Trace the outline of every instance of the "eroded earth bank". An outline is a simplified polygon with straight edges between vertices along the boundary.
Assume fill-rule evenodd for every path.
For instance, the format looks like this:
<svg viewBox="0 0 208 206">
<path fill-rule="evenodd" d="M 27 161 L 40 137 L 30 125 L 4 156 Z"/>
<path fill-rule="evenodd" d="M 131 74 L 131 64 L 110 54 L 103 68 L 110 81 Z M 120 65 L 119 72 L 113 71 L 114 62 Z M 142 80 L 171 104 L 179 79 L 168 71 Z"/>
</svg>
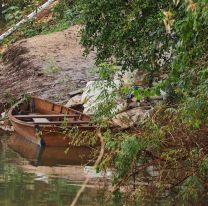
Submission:
<svg viewBox="0 0 208 206">
<path fill-rule="evenodd" d="M 69 92 L 84 87 L 87 81 L 94 79 L 93 75 L 90 73 L 90 69 L 94 67 L 94 55 L 92 54 L 87 57 L 83 57 L 83 49 L 79 43 L 79 26 L 74 26 L 62 32 L 52 33 L 54 34 L 36 36 L 32 38 L 22 40 L 10 46 L 4 54 L 0 66 L 0 106 L 2 111 L 4 105 L 10 103 L 15 98 L 19 98 L 21 95 L 26 94 L 37 95 L 43 98 L 49 99 L 56 102 L 64 103 L 69 97 Z"/>
</svg>

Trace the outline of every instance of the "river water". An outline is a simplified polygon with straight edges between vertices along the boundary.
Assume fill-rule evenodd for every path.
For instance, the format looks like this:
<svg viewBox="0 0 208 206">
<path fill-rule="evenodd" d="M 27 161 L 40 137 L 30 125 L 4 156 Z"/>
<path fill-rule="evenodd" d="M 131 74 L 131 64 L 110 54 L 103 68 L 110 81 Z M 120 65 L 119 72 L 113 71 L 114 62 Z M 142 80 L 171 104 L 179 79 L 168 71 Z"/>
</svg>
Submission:
<svg viewBox="0 0 208 206">
<path fill-rule="evenodd" d="M 42 150 L 38 147 L 16 136 L 8 137 L 8 135 L 2 134 L 0 132 L 0 206 L 68 206 L 73 200 L 82 183 L 86 177 L 86 172 L 83 166 L 79 165 L 89 162 L 91 151 L 87 148 L 71 148 L 67 154 L 64 153 L 64 148 L 46 148 Z M 93 186 L 95 184 L 89 184 L 79 200 L 77 206 L 94 206 L 103 205 L 103 199 L 99 190 Z M 82 150 L 84 155 L 80 156 L 80 150 Z"/>
</svg>

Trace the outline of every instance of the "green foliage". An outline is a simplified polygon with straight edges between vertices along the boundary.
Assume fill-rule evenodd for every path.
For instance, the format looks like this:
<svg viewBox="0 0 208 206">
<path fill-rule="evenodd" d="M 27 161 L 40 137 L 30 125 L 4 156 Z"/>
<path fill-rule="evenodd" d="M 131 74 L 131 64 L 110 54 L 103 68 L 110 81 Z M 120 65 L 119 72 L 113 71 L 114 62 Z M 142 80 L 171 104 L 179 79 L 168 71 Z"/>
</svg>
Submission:
<svg viewBox="0 0 208 206">
<path fill-rule="evenodd" d="M 143 125 L 139 125 L 140 132 L 136 132 L 130 135 L 121 134 L 117 135 L 106 133 L 105 140 L 109 155 L 104 159 L 102 167 L 105 168 L 111 165 L 115 168 L 115 185 L 119 186 L 124 185 L 134 167 L 139 171 L 138 182 L 147 180 L 148 184 L 144 187 L 138 187 L 139 192 L 145 197 L 153 199 L 160 199 L 165 196 L 182 200 L 184 204 L 199 201 L 201 196 L 207 196 L 207 188 L 205 187 L 207 179 L 207 141 L 208 107 L 207 102 L 208 92 L 208 64 L 207 60 L 208 52 L 208 4 L 207 0 L 156 1 L 152 0 L 144 1 L 139 0 L 123 1 L 79 0 L 78 6 L 83 24 L 81 44 L 85 47 L 85 53 L 96 51 L 96 63 L 99 65 L 105 62 L 121 66 L 122 70 L 141 70 L 147 74 L 149 82 L 148 86 L 135 90 L 124 87 L 116 91 L 117 95 L 121 90 L 125 95 L 130 91 L 134 93 L 138 100 L 157 94 L 160 89 L 167 91 L 168 103 L 156 108 L 150 119 Z M 143 175 L 149 164 L 158 170 L 158 174 L 156 178 Z M 99 72 L 101 76 L 111 80 L 111 69 L 104 69 Z M 143 170 L 139 170 L 138 164 L 142 166 Z M 166 74 L 166 79 L 162 78 L 162 74 Z M 104 113 L 100 113 L 101 118 Z"/>
<path fill-rule="evenodd" d="M 91 110 L 94 111 L 95 115 L 94 114 L 93 120 L 94 122 L 98 122 L 102 124 L 102 126 L 106 125 L 107 121 L 115 115 L 115 114 L 117 103 L 118 86 L 116 84 L 113 80 L 113 76 L 118 69 L 116 66 L 104 63 L 98 66 L 98 67 L 93 69 L 92 73 L 97 74 L 98 74 L 99 78 L 99 80 L 93 83 L 89 88 L 89 92 L 97 92 L 96 100 L 96 104 L 92 105 Z"/>
<path fill-rule="evenodd" d="M 53 14 L 57 25 L 63 24 L 64 22 L 68 24 L 68 25 L 67 29 L 70 25 L 73 25 L 79 23 L 80 15 L 79 11 L 78 13 L 77 5 L 73 2 L 75 1 L 70 0 L 70 1 L 65 0 L 61 0 L 53 10 Z"/>
<path fill-rule="evenodd" d="M 109 64 L 103 63 L 98 66 L 100 67 L 95 68 L 97 69 L 93 71 L 95 72 L 99 75 L 99 79 L 108 81 L 109 84 L 112 84 L 112 80 L 113 76 L 118 69 L 117 67 L 111 64 Z"/>
<path fill-rule="evenodd" d="M 97 63 L 99 64 L 106 61 L 112 60 L 116 63 L 121 65 L 125 69 L 135 69 L 146 70 L 151 73 L 158 72 L 161 68 L 157 63 L 157 52 L 161 54 L 167 49 L 166 45 L 167 45 L 166 41 L 168 40 L 163 23 L 163 15 L 161 11 L 169 9 L 173 4 L 171 1 L 166 3 L 163 1 L 156 1 L 150 0 L 146 1 L 136 0 L 127 2 L 123 1 L 94 1 L 80 0 L 80 8 L 82 15 L 82 21 L 85 26 L 82 32 L 82 43 L 85 47 L 87 53 L 92 50 L 97 50 Z M 159 47 L 159 42 L 163 42 L 163 46 Z"/>
<path fill-rule="evenodd" d="M 202 176 L 207 176 L 208 172 L 208 157 L 205 157 L 199 164 L 199 171 Z"/>
<path fill-rule="evenodd" d="M 192 94 L 197 95 L 199 91 L 205 87 L 200 87 L 206 85 L 206 80 L 205 76 L 206 76 L 207 65 L 203 58 L 207 55 L 207 37 L 205 34 L 208 28 L 207 25 L 208 19 L 206 14 L 208 10 L 207 5 L 208 4 L 204 1 L 197 2 L 197 7 L 195 11 L 187 10 L 187 16 L 176 25 L 176 30 L 180 35 L 180 40 L 177 45 L 176 50 L 176 57 L 173 62 L 173 76 L 174 80 L 180 87 L 184 87 L 184 89 L 191 89 Z"/>
<path fill-rule="evenodd" d="M 82 17 L 82 22 L 85 26 L 82 31 L 82 43 L 85 48 L 87 53 L 93 50 L 97 50 L 97 64 L 107 61 L 112 61 L 117 64 L 121 65 L 123 69 L 135 69 L 144 70 L 148 72 L 150 84 L 155 79 L 155 75 L 165 71 L 169 77 L 163 86 L 171 85 L 173 92 L 185 95 L 191 91 L 195 95 L 200 90 L 207 93 L 205 84 L 207 67 L 202 63 L 199 69 L 199 59 L 203 60 L 203 56 L 206 57 L 207 45 L 207 1 L 197 1 L 197 6 L 191 1 L 181 1 L 177 4 L 171 1 L 167 2 L 161 1 L 139 1 L 137 0 L 128 2 L 120 1 L 92 1 L 80 0 L 79 6 Z M 172 33 L 168 33 L 163 23 L 169 20 Z M 169 51 L 170 47 L 173 58 L 164 57 L 164 53 Z M 163 58 L 165 63 L 161 65 L 159 62 Z"/>
<path fill-rule="evenodd" d="M 24 13 L 27 13 L 34 9 L 36 5 L 37 4 L 41 1 L 39 0 L 4 0 L 0 1 L 1 6 L 4 5 L 2 6 L 4 7 L 0 8 L 0 20 L 5 20 L 8 24 L 13 25 L 11 24 L 17 23 L 17 21 L 21 19 Z"/>
<path fill-rule="evenodd" d="M 109 166 L 112 162 L 113 161 L 114 168 L 116 171 L 114 178 L 115 183 L 123 178 L 132 174 L 135 168 L 148 161 L 148 157 L 146 156 L 145 155 L 145 151 L 157 151 L 161 146 L 161 141 L 157 141 L 158 137 L 153 137 L 147 136 L 149 137 L 142 136 L 144 137 L 138 137 L 137 135 L 133 135 L 126 133 L 122 132 L 118 133 L 115 134 L 109 131 L 108 131 L 104 133 L 104 138 L 106 145 L 106 149 L 109 151 L 114 152 L 104 160 L 101 165 L 101 168 L 105 168 Z"/>
<path fill-rule="evenodd" d="M 19 9 L 20 8 L 16 6 L 12 6 L 3 11 L 3 13 L 5 17 L 4 17 L 6 22 L 9 22 L 7 23 L 11 25 L 13 24 L 20 20 L 22 17 L 22 15 Z"/>
<path fill-rule="evenodd" d="M 48 34 L 50 33 L 62 31 L 68 28 L 72 25 L 79 23 L 79 14 L 76 6 L 73 1 L 70 1 L 62 0 L 54 7 L 53 12 L 53 17 L 52 21 L 48 22 L 38 22 L 38 23 L 33 20 L 33 21 L 27 23 L 27 24 L 23 29 L 24 37 L 31 37 L 40 34 Z"/>
<path fill-rule="evenodd" d="M 184 182 L 182 186 L 181 192 L 180 192 L 183 199 L 184 200 L 187 202 L 188 200 L 191 203 L 197 203 L 199 196 L 199 195 L 203 190 L 203 185 L 202 181 L 197 177 L 195 176 L 191 176 L 187 178 Z"/>
<path fill-rule="evenodd" d="M 184 124 L 185 123 L 193 127 L 194 128 L 199 128 L 203 125 L 208 125 L 208 117 L 207 119 L 208 111 L 208 104 L 207 99 L 204 95 L 201 97 L 190 97 L 186 98 L 186 101 L 181 106 L 181 111 Z"/>
<path fill-rule="evenodd" d="M 132 164 L 136 159 L 137 155 L 147 147 L 147 141 L 144 140 L 146 139 L 137 139 L 137 137 L 133 136 L 129 136 L 131 137 L 126 138 L 121 142 L 119 146 L 120 146 L 119 150 L 116 152 L 118 152 L 115 160 L 115 168 L 116 166 L 118 173 L 117 171 L 116 177 L 117 175 L 119 179 L 120 178 L 126 175 L 133 170 L 133 166 Z"/>
<path fill-rule="evenodd" d="M 79 23 L 80 14 L 78 12 L 77 6 L 71 1 L 61 0 L 52 10 L 52 19 L 43 18 L 39 19 L 33 19 L 24 24 L 17 32 L 17 37 L 14 35 L 3 42 L 6 44 L 11 41 L 10 38 L 14 42 L 21 38 L 26 38 L 41 34 L 47 34 L 62 31 L 68 28 L 72 25 Z M 2 15 L 0 15 L 0 27 L 2 27 L 2 31 L 12 26 L 32 11 L 34 11 L 39 5 L 43 3 L 43 2 L 39 0 L 35 0 L 29 1 L 30 0 L 22 1 L 16 0 L 18 1 L 6 1 L 5 5 L 2 9 Z M 1 12 L 1 7 L 0 10 Z"/>
</svg>

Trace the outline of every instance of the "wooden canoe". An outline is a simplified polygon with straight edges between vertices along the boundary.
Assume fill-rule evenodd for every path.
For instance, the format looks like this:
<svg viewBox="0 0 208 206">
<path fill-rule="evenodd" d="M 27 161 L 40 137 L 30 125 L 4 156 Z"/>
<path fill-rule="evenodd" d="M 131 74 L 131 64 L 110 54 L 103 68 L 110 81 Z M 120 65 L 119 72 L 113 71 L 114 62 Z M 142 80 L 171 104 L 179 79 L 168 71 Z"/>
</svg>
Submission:
<svg viewBox="0 0 208 206">
<path fill-rule="evenodd" d="M 56 104 L 50 102 L 46 100 L 41 99 L 37 97 L 30 97 L 25 99 L 23 99 L 13 106 L 9 111 L 8 115 L 11 122 L 13 126 L 15 131 L 20 135 L 26 138 L 32 142 L 40 145 L 60 147 L 64 146 L 68 146 L 72 138 L 68 135 L 65 135 L 63 131 L 67 129 L 69 131 L 75 127 L 81 134 L 87 131 L 93 132 L 97 128 L 90 123 L 90 117 L 78 111 Z M 64 129 L 62 128 L 64 124 Z"/>
</svg>

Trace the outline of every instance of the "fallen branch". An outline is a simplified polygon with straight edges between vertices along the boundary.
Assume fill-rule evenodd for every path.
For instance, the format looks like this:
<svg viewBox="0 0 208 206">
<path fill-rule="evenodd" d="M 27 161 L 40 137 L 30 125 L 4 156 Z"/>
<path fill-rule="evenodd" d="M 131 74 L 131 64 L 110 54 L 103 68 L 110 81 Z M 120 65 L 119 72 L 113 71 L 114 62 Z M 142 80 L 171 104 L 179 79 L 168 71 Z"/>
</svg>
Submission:
<svg viewBox="0 0 208 206">
<path fill-rule="evenodd" d="M 104 141 L 102 135 L 100 131 L 98 131 L 97 135 L 99 138 L 101 142 L 101 147 L 99 155 L 94 165 L 95 170 L 96 168 L 100 163 L 103 157 L 104 153 L 104 145 L 105 147 Z M 82 186 L 76 195 L 76 196 L 73 201 L 70 205 L 71 206 L 75 206 L 77 203 L 81 195 L 84 191 L 90 179 L 89 175 L 84 182 Z"/>
<path fill-rule="evenodd" d="M 0 43 L 5 38 L 9 36 L 18 29 L 21 25 L 25 23 L 31 19 L 35 18 L 37 14 L 38 14 L 48 7 L 51 4 L 56 0 L 49 0 L 41 6 L 39 7 L 34 11 L 26 17 L 19 22 L 14 26 L 0 36 Z"/>
</svg>

